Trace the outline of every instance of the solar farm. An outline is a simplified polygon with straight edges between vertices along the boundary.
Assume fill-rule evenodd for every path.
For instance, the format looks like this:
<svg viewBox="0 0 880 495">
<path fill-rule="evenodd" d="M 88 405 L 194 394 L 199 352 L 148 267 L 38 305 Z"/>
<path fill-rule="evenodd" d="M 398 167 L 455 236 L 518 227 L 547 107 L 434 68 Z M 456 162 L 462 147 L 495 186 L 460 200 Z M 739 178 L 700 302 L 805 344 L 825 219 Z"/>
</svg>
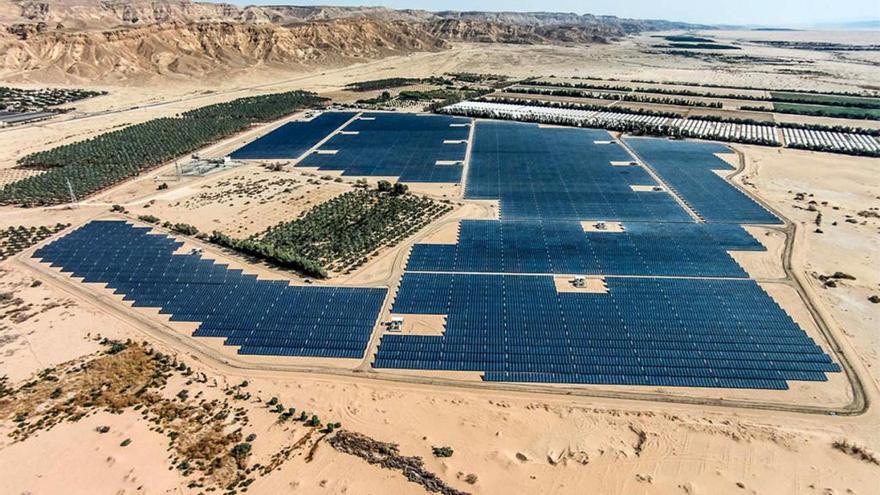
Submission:
<svg viewBox="0 0 880 495">
<path fill-rule="evenodd" d="M 319 115 L 308 121 L 296 121 L 288 123 L 276 130 L 235 151 L 231 156 L 232 159 L 240 160 L 251 159 L 298 159 L 307 151 L 316 145 L 330 133 L 341 126 L 357 114 L 349 112 L 327 112 Z"/>
<path fill-rule="evenodd" d="M 308 120 L 290 122 L 232 153 L 239 160 L 293 159 L 295 167 L 334 171 L 344 177 L 392 177 L 404 183 L 464 183 L 464 201 L 497 203 L 497 218 L 460 218 L 453 242 L 435 243 L 420 240 L 402 247 L 400 273 L 385 285 L 361 286 L 329 280 L 317 285 L 267 279 L 182 248 L 184 242 L 166 233 L 123 220 L 94 220 L 35 250 L 35 259 L 85 282 L 101 283 L 135 307 L 156 308 L 172 322 L 196 323 L 192 338 L 221 338 L 229 350 L 243 356 L 344 359 L 348 366 L 385 374 L 453 372 L 477 373 L 483 382 L 544 384 L 786 390 L 791 382 L 822 382 L 841 367 L 735 258 L 733 252 L 765 253 L 766 247 L 743 225 L 781 226 L 782 220 L 722 177 L 736 168 L 715 155 L 730 151 L 720 144 L 650 138 L 616 138 L 606 131 L 448 116 L 370 112 L 325 112 Z M 427 317 L 439 323 L 428 334 L 403 331 L 388 324 Z"/>
<path fill-rule="evenodd" d="M 395 177 L 404 182 L 419 182 L 452 183 L 460 182 L 470 126 L 469 119 L 455 117 L 384 113 L 364 113 L 334 136 L 316 151 L 298 163 L 303 167 L 316 167 L 320 170 L 342 171 L 344 176 L 384 176 Z"/>
<path fill-rule="evenodd" d="M 93 221 L 35 252 L 35 256 L 84 282 L 101 283 L 138 307 L 157 307 L 173 321 L 199 322 L 194 337 L 225 337 L 229 345 L 238 345 L 240 354 L 358 358 L 362 356 L 386 292 L 382 289 L 289 286 L 286 282 L 258 280 L 257 276 L 203 258 L 197 253 L 174 254 L 184 243 L 164 235 L 150 233 L 150 227 L 137 227 L 123 221 Z M 101 244 L 93 244 L 92 239 L 101 239 Z"/>
</svg>

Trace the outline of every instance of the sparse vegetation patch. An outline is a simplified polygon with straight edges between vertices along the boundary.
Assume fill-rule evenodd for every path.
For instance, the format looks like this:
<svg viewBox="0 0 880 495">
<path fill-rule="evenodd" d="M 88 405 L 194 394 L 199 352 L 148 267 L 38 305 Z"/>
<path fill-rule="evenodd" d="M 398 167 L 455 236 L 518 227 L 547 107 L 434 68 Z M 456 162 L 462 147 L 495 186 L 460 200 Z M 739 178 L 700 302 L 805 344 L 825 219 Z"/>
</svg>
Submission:
<svg viewBox="0 0 880 495">
<path fill-rule="evenodd" d="M 332 447 L 341 452 L 359 457 L 371 464 L 378 465 L 387 469 L 401 472 L 409 481 L 419 484 L 427 491 L 444 495 L 467 495 L 466 493 L 451 487 L 444 482 L 435 474 L 428 471 L 424 468 L 424 461 L 419 457 L 414 456 L 410 457 L 401 455 L 396 444 L 378 441 L 361 434 L 340 429 L 334 436 L 329 438 L 328 442 Z"/>
</svg>

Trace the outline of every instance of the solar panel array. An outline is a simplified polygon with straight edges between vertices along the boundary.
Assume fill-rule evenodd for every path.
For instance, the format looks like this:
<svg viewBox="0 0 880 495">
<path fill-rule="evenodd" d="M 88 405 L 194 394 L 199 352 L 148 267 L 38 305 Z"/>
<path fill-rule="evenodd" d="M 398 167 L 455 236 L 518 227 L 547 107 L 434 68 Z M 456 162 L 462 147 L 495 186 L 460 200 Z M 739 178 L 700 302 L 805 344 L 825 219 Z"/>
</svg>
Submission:
<svg viewBox="0 0 880 495">
<path fill-rule="evenodd" d="M 238 160 L 257 159 L 295 159 L 299 157 L 357 114 L 353 112 L 324 112 L 311 120 L 290 122 L 233 152 L 231 157 Z"/>
<path fill-rule="evenodd" d="M 93 221 L 36 251 L 33 256 L 87 282 L 103 283 L 137 307 L 159 307 L 162 314 L 170 314 L 172 321 L 201 322 L 194 337 L 224 337 L 227 345 L 240 346 L 238 354 L 356 358 L 362 358 L 386 294 L 386 289 L 290 286 L 286 281 L 267 281 L 193 254 L 173 254 L 184 244 L 165 235 L 151 234 L 149 228 L 137 227 L 123 221 Z"/>
<path fill-rule="evenodd" d="M 397 315 L 430 314 L 447 317 L 442 335 L 383 334 L 373 366 L 379 368 L 465 371 L 480 372 L 485 381 L 779 389 L 786 389 L 788 380 L 821 381 L 840 368 L 729 255 L 727 251 L 757 251 L 766 249 L 738 223 L 775 221 L 775 217 L 712 172 L 719 162 L 711 153 L 724 149 L 710 145 L 688 148 L 679 161 L 672 155 L 657 155 L 652 147 L 640 146 L 660 174 L 708 221 L 697 224 L 667 191 L 634 191 L 631 185 L 654 186 L 658 185 L 643 167 L 628 165 L 634 159 L 604 131 L 542 127 L 534 124 L 477 121 L 465 197 L 473 199 L 500 199 L 501 220 L 462 220 L 456 245 L 415 244 L 391 312 Z M 558 291 L 552 274 L 604 275 L 607 292 Z M 585 231 L 581 221 L 620 221 L 624 231 Z"/>
<path fill-rule="evenodd" d="M 726 251 L 731 250 L 765 250 L 762 245 L 736 224 L 730 226 L 738 230 L 717 228 L 714 224 L 656 223 L 624 223 L 625 232 L 585 232 L 579 222 L 464 220 L 461 224 L 458 245 L 415 244 L 406 267 L 408 271 L 507 273 L 544 273 L 569 274 L 738 277 L 747 278 L 747 274 Z"/>
<path fill-rule="evenodd" d="M 298 166 L 341 171 L 347 176 L 383 176 L 398 177 L 401 182 L 460 182 L 470 129 L 468 118 L 446 116 L 387 113 L 366 113 L 346 127 L 343 133 L 337 134 L 322 146 L 323 153 L 313 153 L 303 159 Z M 438 162 L 458 162 L 454 164 L 438 164 Z"/>
<path fill-rule="evenodd" d="M 500 199 L 502 219 L 566 219 L 573 220 L 600 219 L 610 221 L 675 221 L 688 222 L 692 219 L 667 192 L 636 192 L 631 186 L 659 186 L 642 167 L 613 167 L 611 161 L 632 161 L 632 157 L 617 143 L 596 145 L 594 141 L 608 141 L 612 139 L 606 131 L 569 128 L 543 128 L 536 124 L 478 121 L 471 156 L 466 195 L 470 199 Z"/>
<path fill-rule="evenodd" d="M 726 148 L 702 143 L 633 139 L 627 141 L 707 222 L 697 224 L 666 190 L 650 190 L 658 184 L 644 167 L 628 165 L 634 158 L 605 131 L 541 127 L 533 124 L 478 121 L 469 170 L 466 198 L 500 200 L 501 220 L 462 220 L 457 244 L 415 245 L 392 308 L 393 313 L 445 315 L 443 335 L 384 334 L 372 366 L 377 368 L 476 371 L 487 381 L 785 389 L 789 380 L 821 381 L 840 368 L 732 258 L 727 251 L 765 250 L 739 223 L 779 223 L 777 218 L 712 171 L 730 167 L 711 154 Z M 157 307 L 176 321 L 200 322 L 194 336 L 221 337 L 244 354 L 362 358 L 386 295 L 386 289 L 289 286 L 285 281 L 266 281 L 193 254 L 174 254 L 183 243 L 124 222 L 97 220 L 38 250 L 34 255 L 88 282 L 102 282 L 136 306 Z M 322 146 L 325 153 L 307 155 L 299 165 L 344 171 L 345 175 L 395 176 L 409 182 L 458 182 L 463 165 L 440 165 L 436 162 L 464 160 L 469 119 L 379 113 L 363 115 Z M 558 292 L 552 274 L 606 275 L 607 292 Z M 267 135 L 264 150 L 320 140 L 321 130 L 289 128 L 290 137 Z M 581 221 L 622 221 L 623 231 L 585 231 Z M 325 114 L 346 121 L 353 114 Z"/>
<path fill-rule="evenodd" d="M 719 222 L 759 224 L 778 224 L 782 223 L 776 216 L 718 175 L 713 170 L 733 170 L 731 165 L 714 155 L 714 153 L 729 153 L 730 149 L 720 144 L 705 142 L 671 140 L 651 138 L 626 138 L 625 142 L 673 188 L 679 196 L 707 222 Z"/>
<path fill-rule="evenodd" d="M 484 380 L 491 381 L 787 389 L 787 380 L 825 381 L 825 373 L 840 369 L 755 282 L 747 280 L 704 280 L 661 278 L 608 278 L 608 294 L 576 293 L 557 293 L 551 276 L 406 273 L 394 304 L 393 313 L 449 315 L 443 336 L 384 335 L 374 365 L 381 368 L 469 371 L 485 372 Z"/>
</svg>

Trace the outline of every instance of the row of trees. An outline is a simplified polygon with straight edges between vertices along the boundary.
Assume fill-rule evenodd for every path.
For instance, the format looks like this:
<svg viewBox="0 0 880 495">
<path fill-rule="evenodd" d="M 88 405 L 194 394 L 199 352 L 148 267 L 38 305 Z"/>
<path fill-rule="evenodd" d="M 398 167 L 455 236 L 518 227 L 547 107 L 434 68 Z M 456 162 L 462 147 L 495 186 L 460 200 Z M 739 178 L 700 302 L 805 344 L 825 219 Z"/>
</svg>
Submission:
<svg viewBox="0 0 880 495">
<path fill-rule="evenodd" d="M 665 48 L 667 47 L 676 49 L 695 50 L 693 49 L 702 50 L 739 50 L 742 48 L 732 45 L 726 45 L 713 42 L 707 43 L 690 43 L 674 42 L 667 45 L 654 45 L 658 48 Z"/>
<path fill-rule="evenodd" d="M 632 83 L 651 84 L 665 84 L 647 81 L 634 81 L 628 84 L 619 84 L 571 82 L 528 80 L 519 84 L 534 86 L 548 86 L 564 88 L 623 91 L 631 91 L 669 95 L 759 101 L 786 103 L 806 103 L 818 105 L 828 105 L 858 108 L 880 108 L 880 98 L 872 101 L 865 100 L 866 96 L 831 93 L 782 91 L 774 90 L 761 90 L 769 92 L 769 96 L 735 93 L 721 95 L 716 93 L 678 88 L 660 88 L 632 86 Z M 834 101 L 819 96 L 839 96 L 843 97 L 856 96 L 863 99 L 848 100 L 843 98 Z M 728 88 L 720 86 L 704 86 L 707 87 L 729 89 L 751 89 L 749 88 Z M 685 86 L 693 86 L 690 84 L 681 84 Z"/>
<path fill-rule="evenodd" d="M 356 82 L 350 83 L 345 86 L 346 90 L 358 92 L 363 92 L 404 87 L 418 84 L 451 85 L 453 81 L 440 77 L 418 78 L 406 78 L 396 77 L 394 78 L 388 78 Z"/>
<path fill-rule="evenodd" d="M 275 120 L 296 110 L 321 104 L 324 100 L 313 93 L 294 91 L 289 92 L 237 99 L 192 110 L 171 118 L 161 118 L 130 126 L 86 140 L 28 155 L 19 160 L 19 166 L 46 169 L 45 173 L 23 179 L 0 189 L 0 203 L 29 206 L 65 203 L 70 197 L 69 186 L 78 199 L 133 176 L 245 129 L 256 122 Z"/>
<path fill-rule="evenodd" d="M 508 76 L 496 74 L 486 73 L 455 72 L 454 72 L 445 74 L 460 82 L 474 84 L 478 83 L 499 82 L 508 80 Z"/>
<path fill-rule="evenodd" d="M 731 89 L 772 92 L 777 91 L 782 91 L 793 94 L 818 95 L 846 96 L 855 97 L 876 97 L 880 98 L 880 92 L 875 91 L 870 93 L 864 92 L 838 91 L 798 90 L 782 90 L 771 88 L 751 86 L 743 86 L 722 84 L 691 82 L 675 82 L 645 79 L 637 79 L 627 80 L 615 78 L 582 77 L 575 76 L 571 78 L 576 80 L 605 81 L 627 83 L 667 85 L 697 87 L 723 89 Z"/>
<path fill-rule="evenodd" d="M 351 191 L 317 206 L 295 221 L 281 223 L 250 239 L 285 253 L 305 259 L 313 260 L 329 270 L 343 272 L 363 264 L 372 253 L 385 246 L 393 246 L 422 228 L 433 220 L 449 211 L 452 207 L 424 197 L 408 194 L 403 184 L 393 185 L 386 182 L 379 185 L 379 189 Z"/>
<path fill-rule="evenodd" d="M 596 104 L 552 101 L 541 101 L 519 98 L 498 97 L 490 95 L 488 98 L 479 98 L 475 101 L 489 101 L 495 103 L 501 103 L 525 106 L 545 107 L 578 110 L 607 112 L 612 111 L 618 113 L 637 115 L 674 118 L 684 118 L 683 114 L 674 112 L 645 109 L 639 109 L 620 107 L 609 108 L 605 106 Z"/>
<path fill-rule="evenodd" d="M 857 109 L 839 108 L 832 106 L 815 105 L 811 103 L 807 106 L 800 104 L 796 104 L 790 107 L 781 107 L 778 105 L 771 108 L 760 106 L 744 106 L 740 108 L 745 111 L 757 111 L 799 115 L 866 120 L 880 120 L 880 112 L 874 113 L 873 111 L 879 109 L 862 109 L 866 111 L 861 112 Z"/>
<path fill-rule="evenodd" d="M 601 128 L 633 135 L 660 136 L 679 138 L 686 137 L 705 139 L 719 139 L 719 136 L 703 135 L 682 128 L 678 125 L 662 124 L 651 124 L 626 120 L 614 120 L 593 118 L 589 119 L 566 116 L 533 114 L 515 117 L 489 108 L 472 108 L 462 109 L 458 108 L 445 112 L 475 118 L 482 118 L 502 120 L 512 120 L 531 123 Z M 864 149 L 852 150 L 842 149 L 823 145 L 789 144 L 790 148 L 829 152 L 859 156 L 880 156 L 880 153 Z M 724 141 L 729 142 L 770 146 L 779 146 L 779 144 L 759 136 L 744 136 L 725 136 Z"/>
<path fill-rule="evenodd" d="M 286 250 L 277 248 L 265 242 L 255 239 L 236 239 L 215 230 L 209 237 L 208 241 L 218 245 L 268 262 L 279 267 L 293 270 L 299 273 L 316 278 L 327 278 L 327 272 L 319 262 Z"/>
<path fill-rule="evenodd" d="M 5 229 L 0 230 L 0 261 L 7 259 L 55 234 L 70 225 L 59 223 L 53 226 L 10 226 Z"/>
<path fill-rule="evenodd" d="M 512 87 L 504 90 L 509 93 L 531 94 L 557 96 L 589 98 L 634 102 L 711 108 L 722 108 L 722 103 L 715 101 L 710 102 L 704 101 L 670 97 L 662 97 L 647 95 L 628 93 L 593 92 L 593 91 L 570 88 L 549 89 L 545 88 L 519 87 Z"/>
<path fill-rule="evenodd" d="M 671 35 L 667 36 L 660 36 L 664 39 L 671 42 L 698 43 L 715 43 L 715 39 L 690 35 Z"/>
</svg>

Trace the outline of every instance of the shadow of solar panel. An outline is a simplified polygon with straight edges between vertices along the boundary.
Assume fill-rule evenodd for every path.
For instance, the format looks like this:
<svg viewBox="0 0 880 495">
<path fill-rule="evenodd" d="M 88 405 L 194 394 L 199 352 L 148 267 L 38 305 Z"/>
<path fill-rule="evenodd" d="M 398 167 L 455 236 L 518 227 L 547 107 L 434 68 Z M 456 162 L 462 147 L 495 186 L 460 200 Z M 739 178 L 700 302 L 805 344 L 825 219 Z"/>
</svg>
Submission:
<svg viewBox="0 0 880 495">
<path fill-rule="evenodd" d="M 183 244 L 167 236 L 149 233 L 149 228 L 135 227 L 123 221 L 93 221 L 37 250 L 34 256 L 89 282 L 100 282 L 138 307 L 157 307 L 173 321 L 201 322 L 193 336 L 224 337 L 228 345 L 240 346 L 239 353 L 267 355 L 362 358 L 386 294 L 387 290 L 338 287 L 310 287 L 290 286 L 284 281 L 257 280 L 256 276 L 202 258 L 196 254 L 174 254 Z"/>
<path fill-rule="evenodd" d="M 625 138 L 626 143 L 647 163 L 707 222 L 721 222 L 745 224 L 781 224 L 780 219 L 718 175 L 714 170 L 731 171 L 735 168 L 713 154 L 718 153 L 731 153 L 727 147 L 719 144 L 706 142 L 671 140 L 654 138 Z"/>
<path fill-rule="evenodd" d="M 255 159 L 294 159 L 298 158 L 347 121 L 357 114 L 353 112 L 324 112 L 310 121 L 299 121 L 287 123 L 266 135 L 248 144 L 232 153 L 231 158 L 240 160 Z"/>
<path fill-rule="evenodd" d="M 469 123 L 469 119 L 447 116 L 387 113 L 368 113 L 345 127 L 346 134 L 337 134 L 322 146 L 322 150 L 334 150 L 334 154 L 314 153 L 304 158 L 297 166 L 316 167 L 322 170 L 342 171 L 345 176 L 385 176 L 396 177 L 403 182 L 456 183 L 461 181 L 463 164 L 436 164 L 440 162 L 463 162 L 466 152 L 469 127 L 452 126 Z"/>
<path fill-rule="evenodd" d="M 447 314 L 445 333 L 441 336 L 383 335 L 373 367 L 382 368 L 469 371 L 485 372 L 484 380 L 565 383 L 781 389 L 791 380 L 825 381 L 827 372 L 838 372 L 840 368 L 754 281 L 659 278 L 608 278 L 608 294 L 557 293 L 551 276 L 487 275 L 452 273 L 405 273 L 392 310 L 400 314 Z"/>
</svg>

